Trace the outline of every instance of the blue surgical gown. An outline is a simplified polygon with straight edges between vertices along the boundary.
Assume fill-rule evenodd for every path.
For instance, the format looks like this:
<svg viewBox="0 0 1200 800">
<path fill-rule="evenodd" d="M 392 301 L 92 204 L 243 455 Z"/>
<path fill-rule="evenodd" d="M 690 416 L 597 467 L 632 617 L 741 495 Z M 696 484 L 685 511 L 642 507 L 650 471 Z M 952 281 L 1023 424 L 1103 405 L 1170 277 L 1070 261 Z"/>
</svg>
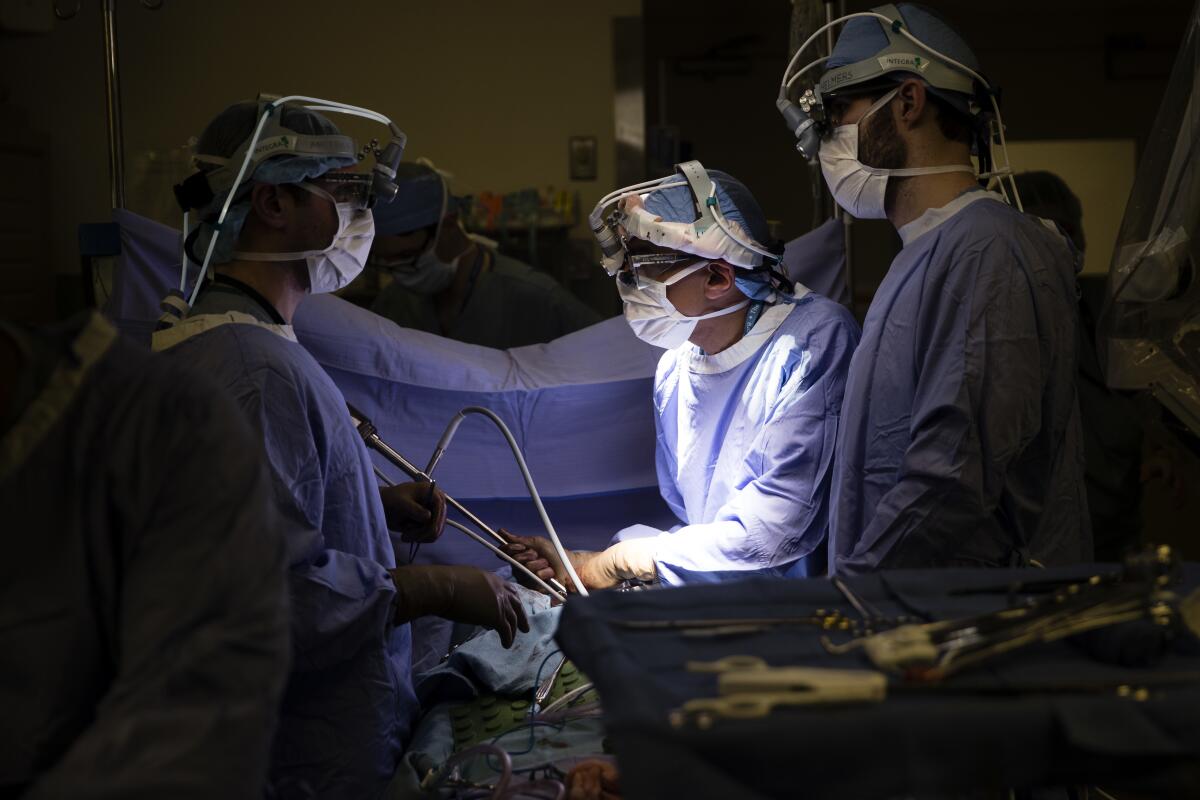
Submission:
<svg viewBox="0 0 1200 800">
<path fill-rule="evenodd" d="M 259 446 L 244 441 L 251 433 L 230 400 L 204 376 L 124 340 L 94 312 L 47 331 L 23 335 L 32 384 L 22 393 L 25 399 L 0 434 L 0 507 L 3 511 L 4 555 L 0 566 L 0 798 L 261 798 L 289 659 L 284 540 Z"/>
<path fill-rule="evenodd" d="M 661 494 L 684 526 L 656 535 L 654 550 L 658 575 L 665 584 L 715 581 L 754 575 L 803 576 L 809 573 L 808 557 L 826 538 L 830 476 L 846 372 L 859 335 L 857 325 L 845 307 L 810 292 L 794 304 L 782 303 L 767 307 L 752 330 L 733 347 L 709 357 L 689 342 L 662 355 L 657 371 L 654 398 L 657 438 L 656 461 Z"/>
<path fill-rule="evenodd" d="M 853 574 L 881 568 L 968 565 L 1066 564 L 1091 557 L 1091 539 L 1085 496 L 1080 416 L 1076 393 L 1076 258 L 1064 236 L 983 191 L 971 191 L 900 229 L 905 245 L 890 267 L 871 304 L 846 386 L 833 495 L 830 571 Z"/>
<path fill-rule="evenodd" d="M 308 790 L 320 798 L 378 797 L 392 776 L 418 709 L 410 678 L 410 627 L 392 625 L 394 589 L 388 570 L 395 566 L 394 554 L 368 452 L 351 424 L 343 396 L 310 354 L 288 335 L 291 326 L 273 326 L 255 305 L 219 283 L 203 295 L 189 317 L 167 335 L 225 311 L 236 310 L 258 319 L 222 324 L 171 344 L 168 352 L 210 374 L 233 398 L 265 445 L 279 503 L 292 522 L 288 532 L 292 549 L 291 589 L 294 662 L 283 704 L 272 768 L 272 782 L 284 797 Z M 155 334 L 155 348 L 164 347 L 164 334 Z"/>
<path fill-rule="evenodd" d="M 491 269 L 480 274 L 470 295 L 448 330 L 443 330 L 433 297 L 414 293 L 393 281 L 380 292 L 371 310 L 403 327 L 421 330 L 471 344 L 502 349 L 545 343 L 601 321 L 601 316 L 578 299 L 549 275 L 517 260 L 489 250 L 494 261 Z"/>
</svg>

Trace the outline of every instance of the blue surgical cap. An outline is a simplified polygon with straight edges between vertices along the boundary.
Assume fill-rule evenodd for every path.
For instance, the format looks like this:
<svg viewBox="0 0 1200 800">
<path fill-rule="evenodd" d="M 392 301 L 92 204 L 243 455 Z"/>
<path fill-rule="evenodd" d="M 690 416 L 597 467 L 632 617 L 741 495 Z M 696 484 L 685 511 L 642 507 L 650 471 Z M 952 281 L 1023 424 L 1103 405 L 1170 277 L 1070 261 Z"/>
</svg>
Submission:
<svg viewBox="0 0 1200 800">
<path fill-rule="evenodd" d="M 227 213 L 210 262 L 218 265 L 230 261 L 249 209 L 248 190 L 252 182 L 273 184 L 296 183 L 317 177 L 331 170 L 353 165 L 357 159 L 344 156 L 292 156 L 282 155 L 262 161 L 236 188 L 237 197 Z M 196 154 L 226 158 L 232 157 L 253 134 L 261 113 L 259 103 L 249 101 L 235 104 L 227 108 L 210 122 L 198 139 L 195 149 Z M 339 135 L 339 129 L 321 114 L 301 107 L 286 105 L 277 109 L 281 127 L 303 136 Z M 197 258 L 202 260 L 213 232 L 213 226 L 206 221 L 201 223 L 192 251 Z M 200 211 L 201 219 L 215 221 L 228 193 L 221 192 L 216 194 L 208 206 Z M 241 164 L 230 164 L 235 171 Z"/>
<path fill-rule="evenodd" d="M 964 39 L 942 19 L 925 7 L 910 3 L 899 3 L 896 7 L 904 24 L 912 35 L 936 50 L 977 72 L 982 69 L 979 61 Z M 877 18 L 855 17 L 846 22 L 825 65 L 826 71 L 871 59 L 887 47 L 889 43 L 884 30 L 884 23 Z M 959 93 L 940 89 L 931 89 L 934 93 L 966 112 L 966 98 Z M 915 73 L 891 72 L 881 77 L 885 80 L 901 81 L 907 77 L 921 77 Z"/>
<path fill-rule="evenodd" d="M 710 180 L 715 184 L 720 213 L 727 222 L 737 223 L 741 229 L 752 237 L 753 243 L 765 248 L 771 237 L 766 217 L 758 203 L 745 185 L 726 173 L 716 170 L 707 170 Z M 699 215 L 691 186 L 683 185 L 652 192 L 644 199 L 646 210 L 668 222 L 694 223 Z M 766 300 L 774 290 L 767 271 L 738 268 L 734 274 L 737 287 L 748 297 L 756 300 Z"/>
<path fill-rule="evenodd" d="M 378 205 L 374 210 L 376 236 L 402 235 L 438 224 L 444 210 L 449 208 L 445 205 L 447 188 L 444 178 L 432 167 L 426 164 L 413 162 L 399 165 L 396 178 L 399 190 L 392 202 Z"/>
</svg>

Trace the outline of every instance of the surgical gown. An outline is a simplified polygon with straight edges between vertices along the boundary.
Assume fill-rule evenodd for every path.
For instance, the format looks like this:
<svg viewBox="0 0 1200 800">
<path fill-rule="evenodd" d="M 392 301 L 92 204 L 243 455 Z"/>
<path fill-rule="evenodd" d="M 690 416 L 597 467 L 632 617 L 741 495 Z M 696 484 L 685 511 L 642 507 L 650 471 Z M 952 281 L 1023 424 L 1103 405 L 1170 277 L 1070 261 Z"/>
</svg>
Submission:
<svg viewBox="0 0 1200 800">
<path fill-rule="evenodd" d="M 769 306 L 742 341 L 710 357 L 689 343 L 663 354 L 657 370 L 654 397 L 657 437 L 656 462 L 661 494 L 683 525 L 671 532 L 656 532 L 654 551 L 659 579 L 668 584 L 709 582 L 755 575 L 802 576 L 812 573 L 807 557 L 826 540 L 830 475 L 846 373 L 858 338 L 858 327 L 846 308 L 811 292 L 796 302 Z"/>
<path fill-rule="evenodd" d="M 0 578 L 0 798 L 260 798 L 263 790 L 278 704 L 289 666 L 284 544 L 259 447 L 247 442 L 250 431 L 233 405 L 210 380 L 121 339 L 100 316 L 89 313 L 43 333 L 20 332 L 34 379 L 0 434 L 0 492 L 5 546 Z"/>
<path fill-rule="evenodd" d="M 274 324 L 259 303 L 218 282 L 202 296 L 189 316 L 175 327 L 155 334 L 154 345 L 213 376 L 231 395 L 265 445 L 279 505 L 289 517 L 290 576 L 294 662 L 283 704 L 272 766 L 272 782 L 283 797 L 308 791 L 321 798 L 377 797 L 392 776 L 418 710 L 411 683 L 409 626 L 392 626 L 395 590 L 388 571 L 396 563 L 367 449 L 351 424 L 343 396 L 314 359 L 296 342 L 289 326 Z"/>
<path fill-rule="evenodd" d="M 417 329 L 467 343 L 502 349 L 545 343 L 601 321 L 600 315 L 584 304 L 551 277 L 521 262 L 494 252 L 493 268 L 480 275 L 463 308 L 448 330 L 442 330 L 433 297 L 414 293 L 394 281 L 382 290 L 371 310 L 403 327 Z"/>
<path fill-rule="evenodd" d="M 1092 547 L 1085 495 L 1080 417 L 1076 391 L 1076 257 L 1063 236 L 983 191 L 969 191 L 941 209 L 933 209 L 899 231 L 905 246 L 891 265 L 871 304 L 846 386 L 833 495 L 830 569 L 841 574 L 902 567 L 1062 564 L 1090 558 Z"/>
</svg>

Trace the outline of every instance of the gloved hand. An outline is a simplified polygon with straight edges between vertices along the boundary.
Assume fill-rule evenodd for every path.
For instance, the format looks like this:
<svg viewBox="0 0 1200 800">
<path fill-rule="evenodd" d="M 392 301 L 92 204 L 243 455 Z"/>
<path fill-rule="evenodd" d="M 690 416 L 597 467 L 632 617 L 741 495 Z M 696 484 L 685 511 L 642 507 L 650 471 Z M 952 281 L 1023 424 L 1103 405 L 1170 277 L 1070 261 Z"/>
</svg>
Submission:
<svg viewBox="0 0 1200 800">
<path fill-rule="evenodd" d="M 440 565 L 398 567 L 391 571 L 397 592 L 395 622 L 401 624 L 425 615 L 434 615 L 457 622 L 478 625 L 497 631 L 505 648 L 511 647 L 518 630 L 527 633 L 530 627 L 516 588 L 496 575 L 473 567 Z"/>
<path fill-rule="evenodd" d="M 552 542 L 548 539 L 541 537 L 524 537 L 515 535 L 504 529 L 499 529 L 499 534 L 509 542 L 503 549 L 508 554 L 544 581 L 555 579 L 571 593 L 576 593 L 577 589 L 560 559 Z M 567 551 L 572 564 L 578 573 L 584 563 L 597 554 L 587 551 Z M 519 571 L 514 570 L 514 578 L 527 588 L 544 593 L 544 590 Z"/>
<path fill-rule="evenodd" d="M 657 576 L 657 569 L 654 557 L 655 549 L 655 537 L 625 540 L 612 545 L 605 550 L 597 554 L 584 565 L 581 577 L 588 588 L 607 588 L 625 580 L 654 581 Z"/>
<path fill-rule="evenodd" d="M 623 580 L 632 579 L 651 581 L 657 576 L 654 554 L 653 537 L 620 542 L 600 552 L 582 551 L 567 551 L 568 558 L 588 590 L 610 588 Z M 573 593 L 576 589 L 565 569 L 552 542 L 542 537 L 519 537 L 501 529 L 500 534 L 510 542 L 505 548 L 506 552 L 544 580 L 554 577 Z M 521 574 L 515 573 L 520 581 Z"/>
<path fill-rule="evenodd" d="M 410 482 L 388 487 L 380 487 L 380 493 L 388 528 L 401 533 L 401 541 L 425 543 L 434 542 L 441 534 L 446 520 L 446 503 L 444 493 L 429 482 Z"/>
</svg>

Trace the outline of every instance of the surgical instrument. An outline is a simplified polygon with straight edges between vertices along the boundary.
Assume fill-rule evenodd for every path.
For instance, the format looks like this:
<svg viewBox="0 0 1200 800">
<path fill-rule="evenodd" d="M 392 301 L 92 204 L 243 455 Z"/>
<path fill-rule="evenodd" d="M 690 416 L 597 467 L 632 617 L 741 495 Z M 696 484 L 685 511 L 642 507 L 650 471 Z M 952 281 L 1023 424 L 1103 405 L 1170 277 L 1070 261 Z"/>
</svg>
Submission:
<svg viewBox="0 0 1200 800">
<path fill-rule="evenodd" d="M 823 636 L 821 642 L 829 653 L 842 654 L 861 648 L 878 668 L 901 672 L 914 681 L 939 681 L 971 665 L 1037 642 L 1050 642 L 1105 627 L 1145 619 L 1166 627 L 1178 616 L 1178 605 L 1186 609 L 1195 600 L 1189 597 L 1180 604 L 1177 597 L 1165 589 L 1178 576 L 1178 560 L 1169 548 L 1160 547 L 1145 555 L 1130 557 L 1120 578 L 1098 576 L 1062 588 L 1049 597 L 1027 605 L 961 619 L 903 626 L 836 646 Z"/>
<path fill-rule="evenodd" d="M 767 628 L 777 626 L 812 625 L 828 630 L 833 629 L 848 630 L 853 622 L 836 610 L 817 609 L 813 614 L 805 616 L 787 617 L 717 618 L 657 620 L 614 620 L 613 624 L 621 628 L 638 631 L 661 631 L 665 630 L 692 631 L 738 627 L 746 627 Z"/>
<path fill-rule="evenodd" d="M 693 721 L 702 730 L 711 727 L 717 719 L 748 719 L 764 717 L 780 706 L 811 706 L 836 704 L 885 702 L 889 693 L 1000 696 L 1043 694 L 1100 694 L 1112 692 L 1120 698 L 1140 703 L 1150 699 L 1152 689 L 1200 684 L 1200 672 L 1183 672 L 1141 676 L 1135 681 L 1106 679 L 1097 681 L 1047 683 L 949 686 L 920 683 L 889 682 L 883 672 L 872 670 L 844 670 L 791 666 L 772 667 L 759 657 L 742 655 L 723 658 L 713 662 L 687 662 L 687 670 L 693 673 L 715 673 L 718 677 L 718 697 L 692 698 L 670 713 L 668 720 L 672 727 L 680 728 Z"/>
<path fill-rule="evenodd" d="M 539 715 L 545 715 L 569 704 L 589 691 L 594 690 L 594 684 L 589 682 L 573 689 L 543 708 Z"/>
<path fill-rule="evenodd" d="M 430 476 L 445 452 L 458 428 L 467 415 L 474 414 L 484 416 L 494 424 L 504 437 L 516 461 L 528 491 L 546 531 L 566 572 L 573 582 L 578 593 L 586 597 L 588 592 L 578 575 L 546 511 L 519 446 L 508 427 L 498 415 L 486 408 L 478 406 L 469 406 L 462 409 L 451 419 L 436 446 L 425 473 Z M 565 593 L 566 589 L 556 582 L 556 586 Z"/>
<path fill-rule="evenodd" d="M 711 662 L 687 662 L 688 672 L 701 673 L 709 672 L 718 674 L 718 697 L 689 699 L 669 716 L 672 727 L 680 728 L 692 717 L 702 729 L 710 727 L 715 717 L 745 719 L 767 716 L 776 707 L 782 705 L 806 706 L 884 701 L 886 695 L 887 679 L 883 673 L 871 670 L 842 670 L 806 667 L 770 667 L 763 659 L 752 656 L 732 656 Z"/>
<path fill-rule="evenodd" d="M 812 614 L 792 617 L 708 618 L 685 619 L 613 620 L 611 624 L 621 629 L 644 632 L 675 631 L 688 638 L 709 638 L 765 632 L 773 628 L 793 626 L 814 626 L 822 630 L 850 632 L 854 635 L 865 635 L 871 630 L 869 623 L 893 627 L 911 623 L 912 617 L 903 616 L 888 618 L 877 615 L 862 623 L 835 609 L 818 608 Z"/>
<path fill-rule="evenodd" d="M 380 453 L 394 465 L 417 481 L 430 481 L 429 477 L 388 445 L 379 437 L 373 424 L 359 411 L 347 404 L 352 421 L 368 446 Z M 564 603 L 566 599 L 566 593 L 559 583 L 556 587 L 548 584 L 518 561 L 473 531 L 452 520 L 447 520 L 447 524 L 464 533 L 529 578 L 554 598 Z M 446 499 L 447 504 L 458 511 L 481 530 L 503 545 L 508 542 L 455 499 L 447 494 Z M 373 465 L 376 475 L 388 485 L 396 484 L 377 467 Z"/>
<path fill-rule="evenodd" d="M 567 663 L 567 659 L 564 654 L 558 664 L 546 679 L 545 678 L 536 689 L 531 710 L 531 714 L 536 714 L 551 693 L 555 683 L 563 669 Z"/>
<path fill-rule="evenodd" d="M 834 576 L 830 579 L 833 585 L 859 614 L 863 619 L 864 626 L 869 633 L 873 627 L 873 621 L 882 619 L 883 615 L 876 608 L 872 606 L 864 599 L 855 594 L 841 578 Z"/>
</svg>

